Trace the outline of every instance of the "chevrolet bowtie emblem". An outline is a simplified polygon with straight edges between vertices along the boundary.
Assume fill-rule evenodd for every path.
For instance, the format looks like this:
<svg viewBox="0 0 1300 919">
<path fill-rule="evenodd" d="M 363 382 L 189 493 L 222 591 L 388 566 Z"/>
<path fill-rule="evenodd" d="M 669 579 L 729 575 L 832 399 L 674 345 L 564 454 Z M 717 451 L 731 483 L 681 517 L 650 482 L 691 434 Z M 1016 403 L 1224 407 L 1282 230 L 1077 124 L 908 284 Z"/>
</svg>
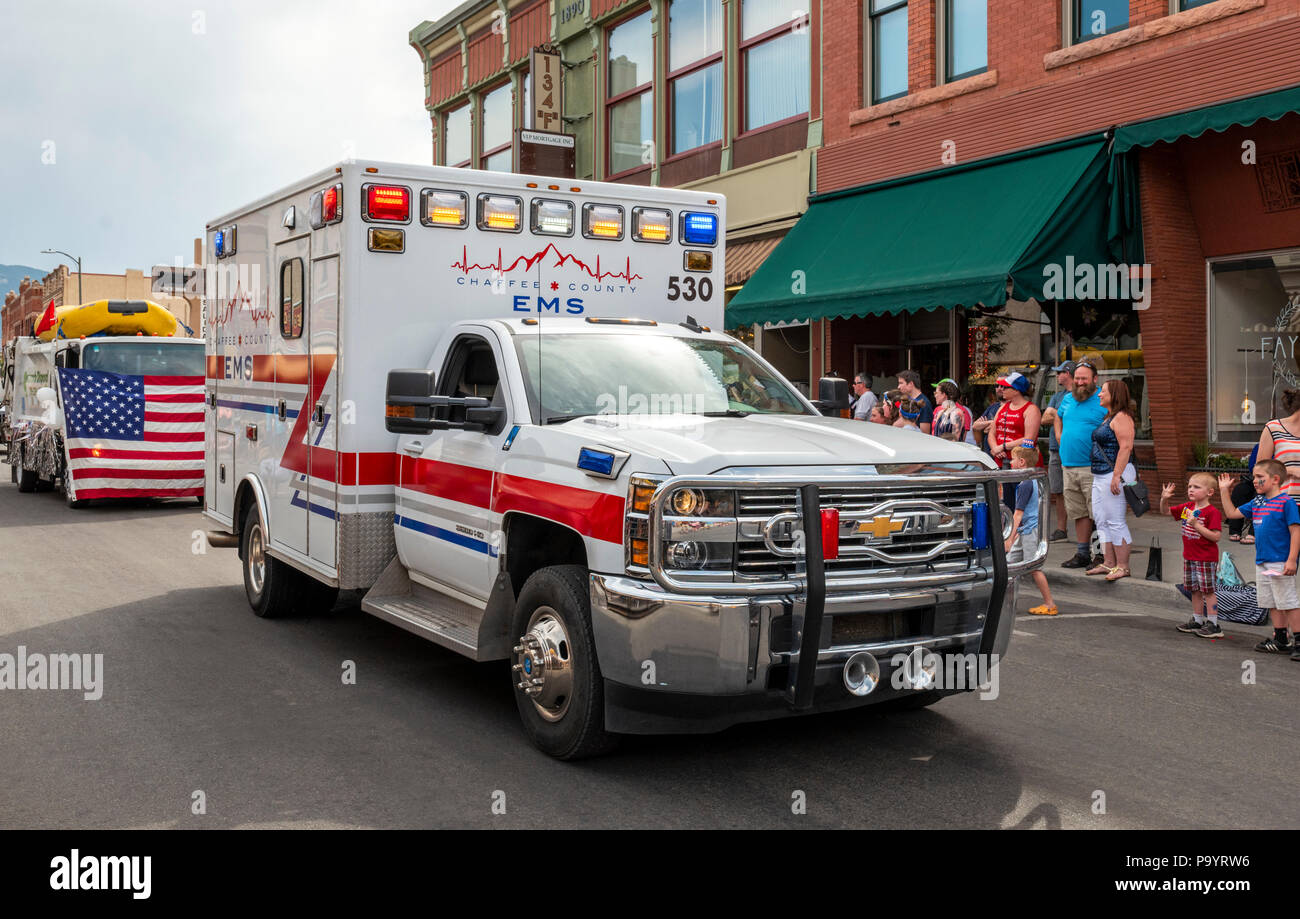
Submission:
<svg viewBox="0 0 1300 919">
<path fill-rule="evenodd" d="M 887 538 L 903 529 L 906 523 L 905 519 L 896 519 L 891 516 L 877 516 L 871 520 L 860 522 L 857 528 L 859 534 L 868 534 L 874 539 L 878 540 Z"/>
</svg>

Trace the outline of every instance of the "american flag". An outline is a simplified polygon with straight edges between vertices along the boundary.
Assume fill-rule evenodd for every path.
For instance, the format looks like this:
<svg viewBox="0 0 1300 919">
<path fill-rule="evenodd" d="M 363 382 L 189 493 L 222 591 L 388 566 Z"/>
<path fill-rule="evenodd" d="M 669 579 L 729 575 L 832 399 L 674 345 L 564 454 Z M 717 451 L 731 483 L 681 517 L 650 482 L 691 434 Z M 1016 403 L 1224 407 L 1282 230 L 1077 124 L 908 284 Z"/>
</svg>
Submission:
<svg viewBox="0 0 1300 919">
<path fill-rule="evenodd" d="M 94 370 L 59 368 L 59 379 L 64 411 L 69 470 L 76 499 L 139 497 L 182 497 L 204 494 L 204 379 L 200 376 L 133 376 Z"/>
</svg>

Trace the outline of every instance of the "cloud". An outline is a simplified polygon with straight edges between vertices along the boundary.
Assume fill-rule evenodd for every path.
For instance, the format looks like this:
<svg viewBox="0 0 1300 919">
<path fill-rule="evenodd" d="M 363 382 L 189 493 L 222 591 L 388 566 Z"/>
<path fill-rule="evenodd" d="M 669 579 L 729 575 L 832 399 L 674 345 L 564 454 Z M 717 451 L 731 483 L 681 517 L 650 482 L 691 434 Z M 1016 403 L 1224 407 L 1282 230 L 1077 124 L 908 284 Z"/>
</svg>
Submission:
<svg viewBox="0 0 1300 919">
<path fill-rule="evenodd" d="M 6 35 L 5 92 L 0 97 L 0 187 L 4 192 L 6 218 L 0 222 L 0 263 L 41 262 L 40 249 L 57 247 L 82 257 L 86 270 L 116 273 L 192 256 L 192 240 L 202 235 L 206 222 L 348 155 L 401 162 L 430 163 L 431 143 L 419 57 L 406 40 L 411 27 L 450 12 L 455 0 L 394 0 L 365 4 L 350 0 L 229 0 L 183 4 L 170 0 L 102 0 L 96 3 L 44 0 L 32 3 L 5 3 L 0 11 L 0 34 Z"/>
</svg>

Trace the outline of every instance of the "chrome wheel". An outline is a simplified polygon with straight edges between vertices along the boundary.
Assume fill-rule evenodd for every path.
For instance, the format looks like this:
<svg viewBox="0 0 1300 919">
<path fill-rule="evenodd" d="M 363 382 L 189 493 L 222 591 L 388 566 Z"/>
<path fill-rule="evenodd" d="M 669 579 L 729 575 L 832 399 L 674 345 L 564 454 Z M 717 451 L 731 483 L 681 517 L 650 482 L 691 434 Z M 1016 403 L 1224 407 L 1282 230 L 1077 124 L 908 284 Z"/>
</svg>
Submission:
<svg viewBox="0 0 1300 919">
<path fill-rule="evenodd" d="M 541 606 L 529 618 L 527 630 L 514 648 L 515 662 L 513 666 L 517 688 L 528 696 L 540 715 L 548 721 L 557 722 L 563 718 L 568 709 L 573 691 L 574 678 L 569 639 L 559 615 L 550 606 Z"/>
<path fill-rule="evenodd" d="M 266 558 L 260 520 L 250 524 L 251 528 L 246 561 L 250 584 L 255 594 L 261 596 L 265 585 L 266 569 Z"/>
</svg>

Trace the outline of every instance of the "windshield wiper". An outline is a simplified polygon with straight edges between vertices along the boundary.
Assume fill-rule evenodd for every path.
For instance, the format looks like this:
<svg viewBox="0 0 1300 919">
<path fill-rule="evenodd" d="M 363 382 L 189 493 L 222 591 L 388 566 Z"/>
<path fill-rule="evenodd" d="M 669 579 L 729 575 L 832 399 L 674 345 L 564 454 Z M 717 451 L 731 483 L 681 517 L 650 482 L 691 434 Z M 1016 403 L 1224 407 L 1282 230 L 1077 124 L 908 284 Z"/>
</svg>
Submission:
<svg viewBox="0 0 1300 919">
<path fill-rule="evenodd" d="M 727 417 L 740 418 L 747 417 L 754 412 L 748 410 L 728 409 L 723 411 L 699 412 L 700 415 L 706 417 Z"/>
<path fill-rule="evenodd" d="M 549 416 L 543 419 L 542 424 L 547 425 L 565 422 L 586 417 L 590 417 L 593 413 L 579 413 L 575 414 Z"/>
</svg>

